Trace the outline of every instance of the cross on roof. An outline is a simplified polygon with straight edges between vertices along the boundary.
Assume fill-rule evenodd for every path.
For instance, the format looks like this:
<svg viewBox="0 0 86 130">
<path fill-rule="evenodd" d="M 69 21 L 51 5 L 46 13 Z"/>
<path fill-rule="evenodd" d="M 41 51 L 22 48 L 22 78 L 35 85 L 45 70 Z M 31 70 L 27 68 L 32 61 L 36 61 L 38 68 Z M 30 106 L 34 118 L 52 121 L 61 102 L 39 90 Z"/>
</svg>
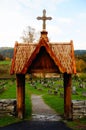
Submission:
<svg viewBox="0 0 86 130">
<path fill-rule="evenodd" d="M 43 31 L 46 31 L 46 20 L 51 20 L 53 18 L 51 17 L 46 17 L 46 10 L 44 8 L 43 12 L 43 16 L 41 17 L 39 17 L 38 15 L 37 20 L 43 20 Z"/>
</svg>

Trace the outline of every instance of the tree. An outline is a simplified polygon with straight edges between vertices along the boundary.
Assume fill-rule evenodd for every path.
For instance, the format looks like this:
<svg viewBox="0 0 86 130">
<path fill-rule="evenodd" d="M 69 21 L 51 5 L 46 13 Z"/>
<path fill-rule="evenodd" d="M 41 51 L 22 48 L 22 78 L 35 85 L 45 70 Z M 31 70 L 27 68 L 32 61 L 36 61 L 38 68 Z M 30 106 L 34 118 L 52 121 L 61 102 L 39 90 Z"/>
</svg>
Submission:
<svg viewBox="0 0 86 130">
<path fill-rule="evenodd" d="M 36 33 L 36 30 L 30 26 L 28 26 L 27 25 L 26 30 L 23 31 L 23 36 L 21 37 L 23 41 L 24 42 L 28 43 L 32 43 L 37 40 L 37 37 L 38 33 Z"/>
<path fill-rule="evenodd" d="M 3 55 L 0 54 L 0 61 L 3 61 L 5 58 L 4 59 Z"/>
<path fill-rule="evenodd" d="M 82 59 L 76 59 L 76 64 L 77 72 L 85 72 L 86 70 L 86 62 Z"/>
</svg>

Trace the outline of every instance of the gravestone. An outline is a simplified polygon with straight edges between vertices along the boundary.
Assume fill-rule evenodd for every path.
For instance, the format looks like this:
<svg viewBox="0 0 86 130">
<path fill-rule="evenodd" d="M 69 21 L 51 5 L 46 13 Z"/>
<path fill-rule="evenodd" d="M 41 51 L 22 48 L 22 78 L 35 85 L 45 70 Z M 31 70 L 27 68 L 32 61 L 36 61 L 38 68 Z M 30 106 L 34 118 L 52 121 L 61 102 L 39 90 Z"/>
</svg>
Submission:
<svg viewBox="0 0 86 130">
<path fill-rule="evenodd" d="M 50 94 L 52 94 L 52 90 L 48 90 L 48 94 L 52 95 Z"/>
<path fill-rule="evenodd" d="M 72 94 L 76 94 L 77 92 L 76 91 L 76 87 L 74 85 L 72 88 Z"/>
<path fill-rule="evenodd" d="M 83 93 L 82 91 L 82 96 L 86 97 L 86 91 L 84 91 Z"/>
<path fill-rule="evenodd" d="M 64 93 L 62 92 L 60 92 L 60 97 L 63 98 L 64 98 Z"/>
<path fill-rule="evenodd" d="M 83 82 L 79 84 L 79 88 L 85 88 L 85 82 L 84 84 Z"/>
<path fill-rule="evenodd" d="M 58 93 L 58 91 L 54 90 L 54 95 L 57 95 Z"/>
</svg>

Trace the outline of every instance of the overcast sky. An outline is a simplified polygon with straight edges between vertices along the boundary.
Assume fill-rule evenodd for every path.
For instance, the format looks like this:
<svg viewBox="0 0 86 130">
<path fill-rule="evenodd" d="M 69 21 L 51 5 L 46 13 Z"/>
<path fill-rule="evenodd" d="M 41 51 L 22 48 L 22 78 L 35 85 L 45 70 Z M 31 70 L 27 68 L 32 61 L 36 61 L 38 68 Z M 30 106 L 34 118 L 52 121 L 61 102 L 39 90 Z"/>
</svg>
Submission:
<svg viewBox="0 0 86 130">
<path fill-rule="evenodd" d="M 14 47 L 15 43 L 15 41 L 21 42 L 20 36 L 21 38 L 24 29 L 28 26 L 30 26 L 36 29 L 36 31 L 42 31 L 42 21 L 39 21 L 35 18 L 38 16 L 42 16 L 42 13 L 43 9 L 46 9 L 46 15 L 52 17 L 52 20 L 46 22 L 46 27 L 48 32 L 48 36 L 50 40 L 50 42 L 64 42 L 68 41 L 73 40 L 74 45 L 74 49 L 86 49 L 86 0 L 0 0 L 0 47 L 9 46 Z"/>
</svg>

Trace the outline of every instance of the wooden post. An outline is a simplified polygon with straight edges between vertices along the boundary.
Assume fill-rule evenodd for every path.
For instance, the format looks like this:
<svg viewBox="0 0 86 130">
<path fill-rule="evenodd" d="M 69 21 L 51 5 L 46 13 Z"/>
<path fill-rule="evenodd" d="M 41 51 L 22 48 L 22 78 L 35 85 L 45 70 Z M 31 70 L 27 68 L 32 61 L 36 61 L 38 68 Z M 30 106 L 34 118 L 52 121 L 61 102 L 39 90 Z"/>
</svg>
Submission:
<svg viewBox="0 0 86 130">
<path fill-rule="evenodd" d="M 72 118 L 71 113 L 71 91 L 72 79 L 72 75 L 70 74 L 64 73 L 64 115 L 65 119 L 71 119 Z"/>
<path fill-rule="evenodd" d="M 16 74 L 17 84 L 17 110 L 18 118 L 23 119 L 24 118 L 25 108 L 25 75 L 21 74 Z"/>
</svg>

